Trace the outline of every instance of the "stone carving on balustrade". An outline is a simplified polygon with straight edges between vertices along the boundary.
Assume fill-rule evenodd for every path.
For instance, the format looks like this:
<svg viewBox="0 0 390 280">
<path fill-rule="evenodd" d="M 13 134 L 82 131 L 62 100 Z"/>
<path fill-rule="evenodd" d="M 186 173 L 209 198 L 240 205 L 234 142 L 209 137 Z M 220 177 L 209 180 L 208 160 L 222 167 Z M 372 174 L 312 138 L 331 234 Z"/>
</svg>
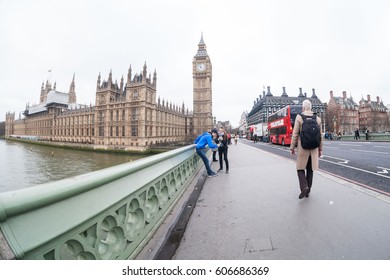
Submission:
<svg viewBox="0 0 390 280">
<path fill-rule="evenodd" d="M 89 260 L 100 259 L 108 260 L 134 258 L 134 252 L 144 238 L 153 228 L 157 226 L 161 219 L 181 193 L 187 182 L 191 180 L 199 165 L 199 157 L 194 155 L 178 166 L 167 172 L 150 183 L 131 194 L 125 199 L 112 206 L 102 213 L 98 214 L 99 218 L 91 217 L 91 224 L 84 224 L 59 238 L 62 242 L 57 241 L 53 248 L 36 256 L 37 252 L 30 252 L 35 255 L 33 258 L 44 259 L 66 259 L 70 260 L 81 259 Z M 26 258 L 31 258 L 30 253 Z"/>
</svg>

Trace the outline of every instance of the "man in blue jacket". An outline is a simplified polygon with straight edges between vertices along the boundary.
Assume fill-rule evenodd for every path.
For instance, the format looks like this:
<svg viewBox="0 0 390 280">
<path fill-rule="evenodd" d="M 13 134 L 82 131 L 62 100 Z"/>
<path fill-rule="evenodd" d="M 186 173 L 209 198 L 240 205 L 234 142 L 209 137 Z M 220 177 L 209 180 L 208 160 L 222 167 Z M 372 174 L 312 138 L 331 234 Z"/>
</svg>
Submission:
<svg viewBox="0 0 390 280">
<path fill-rule="evenodd" d="M 211 134 L 208 132 L 203 133 L 203 134 L 198 136 L 194 142 L 197 154 L 200 156 L 203 161 L 207 171 L 208 175 L 208 177 L 214 177 L 218 176 L 218 174 L 211 170 L 209 161 L 206 155 L 206 145 L 208 145 L 210 149 L 216 149 L 219 147 L 214 143 L 213 143 L 212 139 L 216 139 L 218 136 L 218 132 L 216 128 L 212 129 Z"/>
</svg>

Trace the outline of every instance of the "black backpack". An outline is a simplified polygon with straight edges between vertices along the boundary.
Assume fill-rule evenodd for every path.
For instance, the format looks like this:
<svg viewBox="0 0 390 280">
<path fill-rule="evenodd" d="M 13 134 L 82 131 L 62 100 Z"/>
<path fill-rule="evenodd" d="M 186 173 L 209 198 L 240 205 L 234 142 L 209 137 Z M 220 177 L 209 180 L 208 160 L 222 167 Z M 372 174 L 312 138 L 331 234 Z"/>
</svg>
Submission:
<svg viewBox="0 0 390 280">
<path fill-rule="evenodd" d="M 313 114 L 313 116 L 306 116 L 302 114 L 300 114 L 303 120 L 301 132 L 300 133 L 301 145 L 303 149 L 314 149 L 319 147 L 320 146 L 321 138 L 321 131 L 320 127 L 317 122 L 317 118 L 316 114 Z"/>
</svg>

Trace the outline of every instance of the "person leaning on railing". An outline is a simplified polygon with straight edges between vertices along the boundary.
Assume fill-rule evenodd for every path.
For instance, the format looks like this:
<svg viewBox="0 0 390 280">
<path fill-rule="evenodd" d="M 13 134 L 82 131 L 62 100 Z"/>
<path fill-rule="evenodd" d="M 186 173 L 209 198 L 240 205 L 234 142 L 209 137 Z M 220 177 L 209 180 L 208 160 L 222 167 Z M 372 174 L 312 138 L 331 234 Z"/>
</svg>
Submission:
<svg viewBox="0 0 390 280">
<path fill-rule="evenodd" d="M 213 144 L 213 139 L 216 139 L 218 136 L 218 132 L 216 128 L 212 129 L 211 133 L 207 132 L 205 132 L 197 137 L 194 142 L 197 154 L 198 154 L 204 163 L 205 166 L 208 174 L 208 177 L 215 177 L 219 175 L 211 169 L 209 161 L 206 155 L 206 146 L 213 150 L 217 150 L 218 146 L 214 143 Z"/>
</svg>

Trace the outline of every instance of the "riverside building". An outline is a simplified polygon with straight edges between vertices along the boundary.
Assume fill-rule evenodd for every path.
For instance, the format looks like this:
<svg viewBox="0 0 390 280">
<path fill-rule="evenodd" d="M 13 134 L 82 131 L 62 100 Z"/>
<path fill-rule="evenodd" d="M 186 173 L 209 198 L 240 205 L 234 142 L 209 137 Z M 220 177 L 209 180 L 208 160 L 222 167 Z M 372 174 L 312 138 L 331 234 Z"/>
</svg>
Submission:
<svg viewBox="0 0 390 280">
<path fill-rule="evenodd" d="M 89 106 L 78 104 L 75 88 L 75 78 L 74 75 L 68 92 L 57 91 L 55 83 L 53 87 L 49 81 L 42 84 L 39 104 L 31 106 L 27 103 L 23 118 L 15 119 L 15 113 L 6 113 L 5 136 L 49 141 L 91 145 L 95 148 L 109 149 L 140 150 L 145 150 L 150 147 L 189 143 L 194 139 L 194 134 L 212 129 L 212 100 L 211 83 L 212 79 L 211 62 L 202 36 L 198 46 L 198 50 L 193 59 L 193 112 L 189 111 L 184 104 L 180 106 L 164 100 L 157 96 L 157 74 L 155 69 L 153 75 L 147 72 L 146 62 L 140 74 L 133 75 L 131 65 L 128 70 L 126 82 L 122 76 L 119 83 L 113 79 L 111 70 L 106 80 L 102 80 L 100 72 L 97 79 L 96 87 L 95 106 Z"/>
</svg>

